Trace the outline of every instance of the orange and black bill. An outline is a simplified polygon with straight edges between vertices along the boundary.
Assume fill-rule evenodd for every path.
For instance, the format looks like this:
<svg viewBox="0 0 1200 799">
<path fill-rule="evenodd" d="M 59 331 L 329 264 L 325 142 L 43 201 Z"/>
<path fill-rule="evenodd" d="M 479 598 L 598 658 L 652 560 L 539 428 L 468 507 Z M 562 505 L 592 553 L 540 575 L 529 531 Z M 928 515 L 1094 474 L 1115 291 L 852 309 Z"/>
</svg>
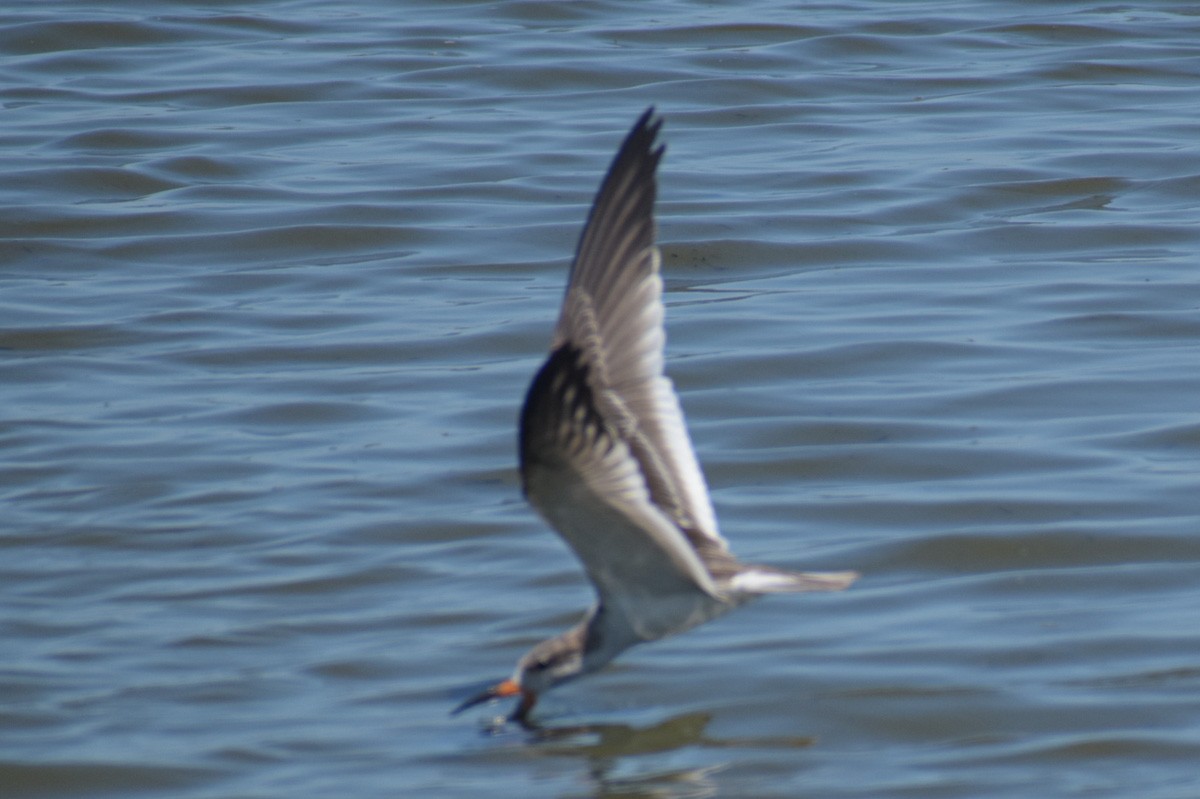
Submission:
<svg viewBox="0 0 1200 799">
<path fill-rule="evenodd" d="M 469 708 L 494 699 L 504 698 L 517 695 L 521 695 L 521 701 L 510 718 L 514 720 L 523 720 L 537 701 L 537 696 L 531 691 L 525 690 L 511 678 L 491 687 L 481 693 L 463 702 L 451 711 L 452 715 L 457 714 Z"/>
</svg>

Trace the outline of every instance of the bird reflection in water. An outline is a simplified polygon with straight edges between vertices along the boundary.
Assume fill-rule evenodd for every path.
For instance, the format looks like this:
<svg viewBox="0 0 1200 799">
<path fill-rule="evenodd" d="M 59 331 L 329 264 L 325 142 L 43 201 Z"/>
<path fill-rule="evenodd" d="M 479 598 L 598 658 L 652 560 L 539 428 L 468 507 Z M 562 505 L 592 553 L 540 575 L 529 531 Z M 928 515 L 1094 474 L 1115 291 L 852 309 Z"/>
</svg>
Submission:
<svg viewBox="0 0 1200 799">
<path fill-rule="evenodd" d="M 502 716 L 494 719 L 484 728 L 487 733 L 498 737 L 516 735 L 518 728 L 529 746 L 524 751 L 541 757 L 578 758 L 587 760 L 589 778 L 595 783 L 595 796 L 694 797 L 716 796 L 717 788 L 711 777 L 725 767 L 724 763 L 711 763 L 702 767 L 664 770 L 634 775 L 628 775 L 627 761 L 631 758 L 693 748 L 716 749 L 802 749 L 814 745 L 816 738 L 801 736 L 761 736 L 738 738 L 718 738 L 705 733 L 713 715 L 706 711 L 678 715 L 648 726 L 597 723 L 574 725 L 546 726 L 526 721 L 518 727 Z"/>
</svg>

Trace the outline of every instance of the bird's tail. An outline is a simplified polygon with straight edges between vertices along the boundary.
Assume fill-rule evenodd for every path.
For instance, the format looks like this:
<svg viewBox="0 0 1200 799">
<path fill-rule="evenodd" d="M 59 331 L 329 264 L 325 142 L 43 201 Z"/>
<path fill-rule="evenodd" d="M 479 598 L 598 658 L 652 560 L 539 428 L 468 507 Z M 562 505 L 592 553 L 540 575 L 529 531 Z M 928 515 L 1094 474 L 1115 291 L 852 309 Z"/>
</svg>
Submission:
<svg viewBox="0 0 1200 799">
<path fill-rule="evenodd" d="M 748 565 L 731 579 L 731 587 L 738 591 L 753 594 L 825 591 L 836 591 L 845 589 L 859 577 L 859 573 L 852 571 L 830 572 L 796 572 L 779 569 L 768 566 Z"/>
</svg>

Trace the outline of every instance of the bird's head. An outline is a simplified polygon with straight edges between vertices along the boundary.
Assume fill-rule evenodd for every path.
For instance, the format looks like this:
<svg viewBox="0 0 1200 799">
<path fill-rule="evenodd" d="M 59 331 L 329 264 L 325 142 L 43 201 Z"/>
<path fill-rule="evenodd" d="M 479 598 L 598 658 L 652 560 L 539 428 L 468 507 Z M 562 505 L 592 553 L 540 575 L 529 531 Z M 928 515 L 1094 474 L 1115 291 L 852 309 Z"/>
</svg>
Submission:
<svg viewBox="0 0 1200 799">
<path fill-rule="evenodd" d="M 520 695 L 521 699 L 510 719 L 523 722 L 536 703 L 541 693 L 583 673 L 583 656 L 577 648 L 562 645 L 561 639 L 552 639 L 538 645 L 520 660 L 512 677 L 490 687 L 481 693 L 463 702 L 451 712 L 455 714 L 486 701 Z"/>
</svg>

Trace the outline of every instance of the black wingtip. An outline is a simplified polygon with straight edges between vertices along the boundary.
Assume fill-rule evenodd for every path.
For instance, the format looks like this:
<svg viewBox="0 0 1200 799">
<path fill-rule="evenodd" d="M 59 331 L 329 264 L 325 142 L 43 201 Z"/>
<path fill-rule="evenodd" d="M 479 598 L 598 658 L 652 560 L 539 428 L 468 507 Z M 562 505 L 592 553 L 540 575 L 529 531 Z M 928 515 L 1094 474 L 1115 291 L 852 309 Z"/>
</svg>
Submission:
<svg viewBox="0 0 1200 799">
<path fill-rule="evenodd" d="M 576 248 L 576 254 L 568 281 L 568 292 L 575 283 L 577 270 L 590 270 L 595 283 L 591 288 L 598 289 L 611 269 L 618 267 L 631 247 L 642 249 L 654 246 L 653 209 L 657 194 L 656 175 L 659 162 L 665 151 L 665 145 L 657 143 L 657 137 L 663 122 L 653 105 L 642 113 L 628 133 L 610 164 L 593 202 Z"/>
<path fill-rule="evenodd" d="M 656 135 L 663 122 L 663 118 L 657 115 L 657 111 L 656 106 L 652 105 L 647 107 L 635 123 L 633 127 L 634 132 L 640 129 L 646 129 L 650 133 L 652 138 Z"/>
<path fill-rule="evenodd" d="M 665 144 L 657 143 L 658 135 L 664 121 L 658 114 L 655 106 L 651 105 L 639 116 L 620 146 L 609 167 L 606 179 L 616 173 L 620 173 L 636 164 L 651 179 L 666 148 Z M 606 187 L 603 183 L 598 194 L 603 197 Z"/>
<path fill-rule="evenodd" d="M 654 146 L 664 121 L 662 117 L 658 115 L 656 107 L 651 105 L 642 113 L 633 126 L 619 150 L 617 158 L 627 150 L 633 149 L 649 151 L 655 165 L 665 150 L 665 144 Z"/>
</svg>

